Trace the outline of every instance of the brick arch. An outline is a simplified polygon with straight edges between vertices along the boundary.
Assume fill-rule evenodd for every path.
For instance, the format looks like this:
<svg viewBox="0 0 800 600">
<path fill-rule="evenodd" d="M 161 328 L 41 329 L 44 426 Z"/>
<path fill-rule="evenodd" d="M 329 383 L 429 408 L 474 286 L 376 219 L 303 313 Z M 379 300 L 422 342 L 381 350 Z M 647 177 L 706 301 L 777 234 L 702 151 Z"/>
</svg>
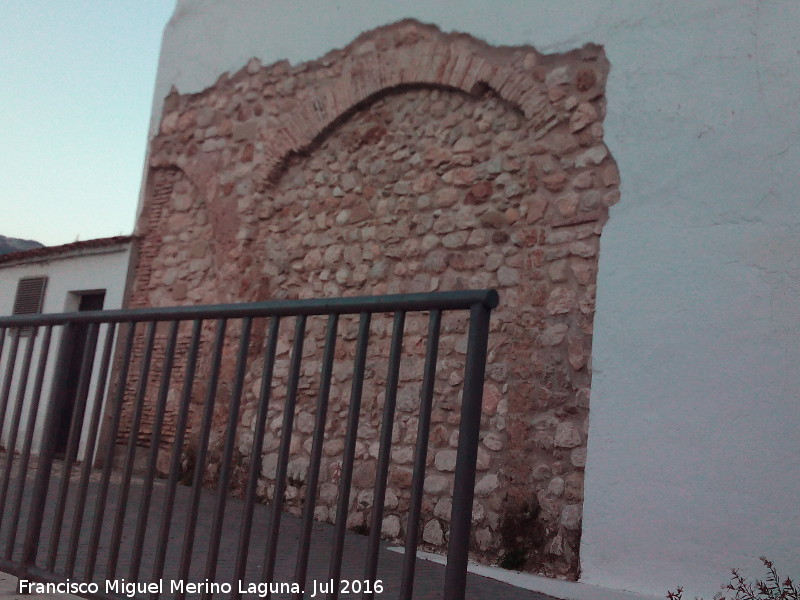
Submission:
<svg viewBox="0 0 800 600">
<path fill-rule="evenodd" d="M 226 92 L 234 97 L 243 86 L 265 82 L 264 97 L 269 101 L 291 99 L 279 112 L 257 114 L 234 119 L 234 123 L 220 132 L 237 140 L 249 139 L 262 148 L 261 152 L 250 152 L 249 160 L 257 153 L 258 166 L 251 178 L 254 195 L 262 194 L 279 175 L 288 157 L 306 152 L 319 139 L 354 111 L 382 95 L 411 86 L 443 87 L 472 95 L 489 89 L 522 113 L 530 126 L 545 135 L 560 124 L 567 114 L 554 105 L 552 88 L 572 83 L 601 94 L 607 63 L 595 59 L 603 54 L 597 47 L 589 46 L 570 54 L 596 63 L 598 74 L 590 69 L 587 83 L 585 73 L 566 70 L 553 57 L 541 55 L 531 47 L 497 48 L 464 33 L 442 33 L 438 28 L 411 20 L 405 20 L 366 32 L 344 48 L 334 50 L 317 60 L 293 66 L 285 61 L 266 66 L 253 59 L 240 71 L 230 76 L 223 75 L 214 86 L 197 95 L 181 96 L 175 91 L 167 98 L 159 134 L 153 142 L 151 166 L 180 167 L 200 189 L 210 189 L 208 197 L 213 197 L 220 183 L 213 177 L 225 162 L 218 151 L 183 152 L 188 142 L 190 150 L 194 141 L 181 134 L 201 121 L 199 116 L 178 110 L 186 100 Z M 219 200 L 209 206 L 216 237 L 229 253 L 236 250 L 235 236 L 242 223 L 236 217 L 239 208 L 226 198 L 230 193 L 223 184 Z"/>
<path fill-rule="evenodd" d="M 148 175 L 148 205 L 138 219 L 137 229 L 140 239 L 137 248 L 137 260 L 135 286 L 129 306 L 133 308 L 197 302 L 197 297 L 186 296 L 194 283 L 215 280 L 214 258 L 217 254 L 217 246 L 209 220 L 209 204 L 203 192 L 196 186 L 188 173 L 178 167 L 159 167 L 151 169 Z M 192 263 L 189 274 L 181 277 L 180 269 L 163 252 L 163 247 L 170 247 L 175 252 L 182 252 Z"/>
<path fill-rule="evenodd" d="M 360 111 L 368 110 L 372 104 L 389 97 L 419 90 L 438 91 L 445 93 L 455 93 L 478 99 L 487 92 L 495 92 L 487 86 L 476 86 L 469 92 L 450 86 L 430 83 L 419 83 L 402 84 L 378 90 L 341 113 L 318 131 L 314 137 L 308 140 L 298 150 L 292 149 L 285 151 L 275 165 L 270 163 L 263 168 L 265 174 L 260 183 L 260 189 L 264 190 L 278 183 L 292 161 L 308 156 L 328 138 L 334 134 L 351 119 L 356 117 Z M 275 143 L 274 138 L 265 139 L 266 144 Z M 517 107 L 509 104 L 510 109 L 518 111 Z M 276 133 L 275 138 L 280 137 Z"/>
<path fill-rule="evenodd" d="M 541 58 L 534 50 L 528 48 L 521 67 L 509 62 L 506 54 L 469 35 L 463 34 L 444 34 L 435 27 L 425 25 L 413 20 L 406 20 L 367 32 L 343 49 L 332 52 L 318 61 L 324 64 L 336 62 L 341 75 L 302 92 L 292 112 L 283 116 L 281 127 L 265 132 L 264 142 L 270 149 L 263 170 L 268 179 L 290 153 L 302 153 L 322 134 L 344 116 L 378 96 L 405 86 L 427 86 L 448 88 L 470 94 L 489 88 L 524 114 L 527 119 L 533 119 L 538 115 L 543 125 L 555 115 L 547 112 L 548 102 L 537 76 L 542 73 L 534 68 Z"/>
</svg>

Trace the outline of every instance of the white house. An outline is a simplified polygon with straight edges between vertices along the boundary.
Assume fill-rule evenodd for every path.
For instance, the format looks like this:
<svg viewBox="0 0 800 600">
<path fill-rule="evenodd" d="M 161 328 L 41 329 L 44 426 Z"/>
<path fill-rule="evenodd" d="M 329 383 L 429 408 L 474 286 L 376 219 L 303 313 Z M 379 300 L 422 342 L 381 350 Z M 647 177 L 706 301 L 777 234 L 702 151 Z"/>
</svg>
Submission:
<svg viewBox="0 0 800 600">
<path fill-rule="evenodd" d="M 116 236 L 28 250 L 0 255 L 0 315 L 72 312 L 84 310 L 117 309 L 122 306 L 132 238 L 128 236 Z M 50 343 L 50 353 L 37 417 L 38 421 L 32 451 L 36 454 L 40 444 L 41 428 L 50 394 L 56 354 L 61 336 L 60 328 L 56 327 Z M 12 415 L 18 399 L 18 387 L 24 352 L 30 340 L 29 336 L 21 336 L 15 363 L 15 377 L 9 394 L 2 436 L 2 446 L 6 446 L 12 425 Z M 33 362 L 22 408 L 16 447 L 19 452 L 24 442 L 24 431 L 30 417 L 29 410 L 35 374 L 43 335 L 41 330 L 36 336 L 33 352 Z M 5 333 L 4 351 L 0 361 L 0 372 L 5 377 L 12 346 L 11 331 Z M 85 427 L 77 453 L 78 459 L 83 459 L 87 440 Z M 90 413 L 93 405 L 95 380 L 89 392 L 86 414 Z M 82 353 L 82 342 L 73 344 L 72 352 L 78 361 Z M 64 452 L 66 439 L 63 431 L 56 451 Z M 98 369 L 101 352 L 97 351 L 94 369 Z M 71 413 L 63 415 L 62 422 L 67 426 Z M 101 349 L 104 339 L 104 332 L 97 343 Z M 66 410 L 71 411 L 72 407 L 68 401 Z"/>
</svg>

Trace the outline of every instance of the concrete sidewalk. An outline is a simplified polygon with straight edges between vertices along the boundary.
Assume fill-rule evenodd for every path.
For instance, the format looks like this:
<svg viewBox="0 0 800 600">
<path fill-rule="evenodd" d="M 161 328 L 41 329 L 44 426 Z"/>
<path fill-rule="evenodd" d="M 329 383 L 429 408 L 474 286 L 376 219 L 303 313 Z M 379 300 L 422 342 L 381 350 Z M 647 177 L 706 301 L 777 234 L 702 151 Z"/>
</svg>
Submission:
<svg viewBox="0 0 800 600">
<path fill-rule="evenodd" d="M 234 583 L 232 579 L 244 504 L 240 499 L 228 497 L 215 581 Z M 466 600 L 548 600 L 548 596 L 474 573 L 468 573 Z M 190 570 L 186 582 L 203 582 L 205 575 L 206 550 L 209 543 L 215 496 L 212 490 L 202 490 Z M 333 525 L 314 522 L 306 585 L 307 598 L 316 584 L 327 584 L 333 536 Z M 178 574 L 183 538 L 184 519 L 190 503 L 190 487 L 177 486 L 173 525 L 166 548 L 166 562 L 162 577 L 163 581 L 184 580 Z M 273 582 L 290 582 L 294 581 L 295 561 L 301 538 L 299 518 L 285 512 L 281 520 L 279 554 L 276 561 Z M 256 504 L 251 523 L 250 552 L 243 581 L 259 583 L 271 514 L 270 506 Z M 137 479 L 131 485 L 126 517 L 123 522 L 115 580 L 126 579 L 134 552 L 134 530 L 137 524 L 136 509 L 141 502 L 142 486 Z M 157 479 L 152 491 L 147 534 L 141 553 L 140 579 L 147 581 L 155 560 L 157 530 L 164 507 L 165 483 Z M 431 560 L 417 560 L 413 597 L 417 600 L 439 600 L 442 594 L 445 567 Z M 341 580 L 362 580 L 367 550 L 367 537 L 348 531 L 346 535 Z M 384 587 L 383 598 L 395 598 L 400 588 L 403 556 L 382 543 L 377 577 Z M 103 520 L 104 533 L 97 556 L 97 568 L 92 579 L 100 583 L 107 577 L 110 548 L 108 541 L 120 487 L 112 481 Z M 74 581 L 82 581 L 88 551 L 90 526 L 95 516 L 97 484 L 93 481 L 89 487 L 82 528 L 80 532 Z M 54 572 L 65 572 L 66 546 L 75 511 L 74 494 L 70 494 L 64 515 L 64 526 L 59 537 L 59 549 Z M 45 544 L 51 539 L 54 508 L 53 497 L 48 496 L 41 538 Z M 16 593 L 16 578 L 5 576 L 2 592 L 9 598 L 23 597 Z M 15 557 L 20 557 L 23 535 L 18 535 Z M 59 475 L 54 475 L 50 490 L 57 490 Z M 29 503 L 31 486 L 26 486 L 26 508 Z M 47 550 L 42 546 L 39 553 L 42 560 Z M 285 594 L 274 594 L 273 599 L 286 598 Z M 165 589 L 165 597 L 172 595 Z"/>
<path fill-rule="evenodd" d="M 14 598 L 18 598 L 20 594 L 16 594 L 16 588 L 17 578 L 9 574 L 0 572 L 0 600 L 10 600 Z"/>
<path fill-rule="evenodd" d="M 0 572 L 0 600 L 63 600 L 67 599 L 72 600 L 81 600 L 80 598 L 67 594 L 57 594 L 25 595 L 17 593 L 17 577 L 6 573 Z"/>
<path fill-rule="evenodd" d="M 579 583 L 561 581 L 470 563 L 467 578 L 466 600 L 550 600 L 554 597 L 570 600 L 656 600 L 645 596 Z M 444 557 L 418 551 L 414 593 L 415 600 L 437 600 L 441 599 L 444 577 Z M 217 581 L 225 581 L 233 573 L 243 501 L 229 497 L 225 515 L 226 525 L 220 542 Z M 300 540 L 300 519 L 284 513 L 282 520 L 279 555 L 277 559 L 274 581 L 293 581 L 295 558 Z M 331 541 L 332 525 L 314 522 L 306 590 L 308 594 L 314 581 L 327 583 Z M 214 498 L 212 491 L 204 490 L 201 497 L 192 566 L 188 581 L 201 582 L 204 576 L 205 550 L 208 542 Z M 257 503 L 251 524 L 251 551 L 245 576 L 246 581 L 259 581 L 270 513 L 269 506 Z M 401 549 L 382 543 L 377 577 L 382 580 L 385 592 L 378 597 L 388 600 L 397 597 L 403 558 Z M 135 479 L 131 486 L 129 518 L 125 519 L 116 578 L 125 577 L 133 551 L 133 529 L 136 524 L 135 510 L 141 499 L 141 484 Z M 362 579 L 367 538 L 347 531 L 342 579 Z M 168 549 L 163 579 L 176 579 L 183 532 L 183 519 L 177 516 L 167 545 Z M 78 597 L 65 594 L 22 595 L 17 592 L 17 577 L 0 572 L 0 600 L 54 600 Z M 96 482 L 91 482 L 89 490 L 75 573 L 82 575 L 87 556 L 89 524 L 94 520 Z M 159 480 L 153 487 L 149 533 L 154 534 L 164 506 L 164 482 Z M 60 548 L 55 571 L 63 573 L 66 533 L 74 515 L 74 494 L 67 504 Z M 142 578 L 147 581 L 155 554 L 155 538 L 150 534 L 142 550 Z M 108 507 L 103 520 L 108 535 L 119 486 L 113 481 L 109 490 Z M 184 515 L 189 503 L 189 487 L 178 486 L 175 502 L 176 515 Z M 99 583 L 105 575 L 109 549 L 107 543 L 102 543 L 98 553 L 98 569 L 93 579 Z M 53 505 L 48 501 L 41 540 L 50 540 Z M 29 506 L 31 486 L 25 486 L 25 507 Z M 20 557 L 22 536 L 18 535 L 15 557 Z M 56 474 L 51 485 L 56 485 L 59 478 Z M 275 600 L 287 597 L 276 593 Z M 19 522 L 26 522 L 23 514 Z"/>
<path fill-rule="evenodd" d="M 68 594 L 19 594 L 18 589 L 18 580 L 16 576 L 0 571 L 0 600 L 84 600 L 80 597 Z M 505 586 L 487 577 L 486 582 L 491 588 L 498 585 L 503 586 L 493 592 L 502 591 L 500 596 L 493 595 L 485 596 L 481 594 L 475 597 L 482 599 L 511 598 L 530 598 L 530 600 L 556 600 L 548 596 L 541 595 L 523 588 L 516 588 L 519 593 L 524 594 L 518 596 L 512 592 L 512 595 L 502 594 L 503 587 L 508 591 L 515 590 L 510 586 Z M 422 585 L 423 590 L 415 590 L 414 598 L 435 598 L 427 586 Z M 396 590 L 386 590 L 386 596 L 390 598 L 395 597 Z M 436 598 L 441 594 L 441 589 L 436 589 Z M 273 597 L 284 597 L 279 594 Z M 472 597 L 469 593 L 467 598 Z M 353 597 L 360 597 L 359 594 Z"/>
<path fill-rule="evenodd" d="M 488 579 L 508 583 L 516 587 L 519 592 L 533 594 L 528 597 L 537 600 L 555 600 L 559 599 L 572 600 L 660 600 L 656 598 L 617 590 L 612 590 L 586 584 L 556 580 L 528 574 L 504 570 L 470 563 L 469 570 L 473 576 L 479 575 Z M 17 577 L 0 571 L 0 600 L 84 600 L 78 597 L 67 594 L 52 594 L 24 595 L 17 593 Z M 419 559 L 438 562 L 443 558 L 421 552 Z M 508 596 L 496 596 L 493 600 L 504 599 Z"/>
</svg>

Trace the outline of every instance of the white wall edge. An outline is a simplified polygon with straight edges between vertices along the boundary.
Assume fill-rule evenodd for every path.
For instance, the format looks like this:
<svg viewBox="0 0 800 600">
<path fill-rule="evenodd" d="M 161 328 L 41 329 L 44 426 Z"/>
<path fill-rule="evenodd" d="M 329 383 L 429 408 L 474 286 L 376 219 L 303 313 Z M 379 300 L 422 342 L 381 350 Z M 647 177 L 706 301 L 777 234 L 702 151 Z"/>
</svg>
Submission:
<svg viewBox="0 0 800 600">
<path fill-rule="evenodd" d="M 563 600 L 655 600 L 659 597 L 640 594 L 623 590 L 618 590 L 580 582 L 565 581 L 481 564 L 469 560 L 468 565 L 468 572 L 512 585 L 516 587 L 548 595 Z M 422 551 L 417 551 L 417 558 L 444 565 L 448 562 L 446 556 Z M 399 546 L 386 548 L 390 551 L 404 555 L 404 548 Z"/>
</svg>

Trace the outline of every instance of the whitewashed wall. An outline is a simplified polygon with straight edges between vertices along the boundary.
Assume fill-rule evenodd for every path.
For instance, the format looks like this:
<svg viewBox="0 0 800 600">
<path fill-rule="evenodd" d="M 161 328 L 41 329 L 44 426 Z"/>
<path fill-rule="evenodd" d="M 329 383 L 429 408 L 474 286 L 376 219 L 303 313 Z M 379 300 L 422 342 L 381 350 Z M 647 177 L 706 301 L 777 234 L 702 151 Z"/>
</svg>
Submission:
<svg viewBox="0 0 800 600">
<path fill-rule="evenodd" d="M 285 58 L 295 63 L 319 57 L 332 48 L 344 46 L 363 31 L 410 16 L 446 30 L 464 31 L 497 45 L 529 44 L 544 52 L 564 52 L 590 42 L 603 45 L 612 66 L 607 88 L 606 141 L 621 170 L 622 198 L 603 234 L 595 327 L 590 433 L 582 548 L 582 582 L 660 596 L 682 583 L 689 597 L 701 593 L 710 598 L 735 565 L 759 574 L 758 554 L 770 555 L 789 574 L 800 575 L 800 210 L 800 3 L 715 0 L 693 2 L 594 0 L 466 0 L 349 1 L 180 0 L 165 33 L 154 100 L 153 127 L 159 122 L 163 98 L 174 84 L 181 93 L 197 92 L 212 84 L 222 72 L 238 70 L 254 55 L 266 64 Z"/>
<path fill-rule="evenodd" d="M 128 244 L 123 247 L 113 249 L 91 250 L 92 254 L 32 262 L 11 266 L 0 265 L 0 315 L 5 316 L 11 315 L 19 278 L 44 276 L 48 279 L 42 313 L 72 312 L 77 310 L 80 299 L 78 293 L 105 290 L 104 310 L 119 309 L 122 305 L 130 251 Z M 41 431 L 49 399 L 58 347 L 60 342 L 59 327 L 54 332 L 50 345 L 50 355 L 47 365 L 32 450 L 36 454 L 41 443 Z M 21 426 L 16 446 L 18 451 L 22 449 L 24 438 L 23 434 L 29 418 L 29 408 L 35 374 L 33 368 L 30 374 L 21 416 Z M 5 425 L 2 432 L 2 445 L 7 445 L 11 422 L 12 409 L 17 398 L 16 382 L 11 392 Z M 0 378 L 5 376 L 12 338 L 7 336 L 2 359 L 0 363 Z M 19 374 L 25 347 L 29 338 L 21 338 L 16 365 L 15 381 L 19 381 Z M 89 415 L 92 411 L 96 381 L 92 381 L 85 414 Z M 78 450 L 78 458 L 83 460 L 87 441 L 87 432 L 85 426 Z M 95 378 L 98 371 L 104 335 L 100 335 L 94 368 Z M 39 333 L 34 348 L 34 360 L 38 358 L 43 334 Z"/>
</svg>

